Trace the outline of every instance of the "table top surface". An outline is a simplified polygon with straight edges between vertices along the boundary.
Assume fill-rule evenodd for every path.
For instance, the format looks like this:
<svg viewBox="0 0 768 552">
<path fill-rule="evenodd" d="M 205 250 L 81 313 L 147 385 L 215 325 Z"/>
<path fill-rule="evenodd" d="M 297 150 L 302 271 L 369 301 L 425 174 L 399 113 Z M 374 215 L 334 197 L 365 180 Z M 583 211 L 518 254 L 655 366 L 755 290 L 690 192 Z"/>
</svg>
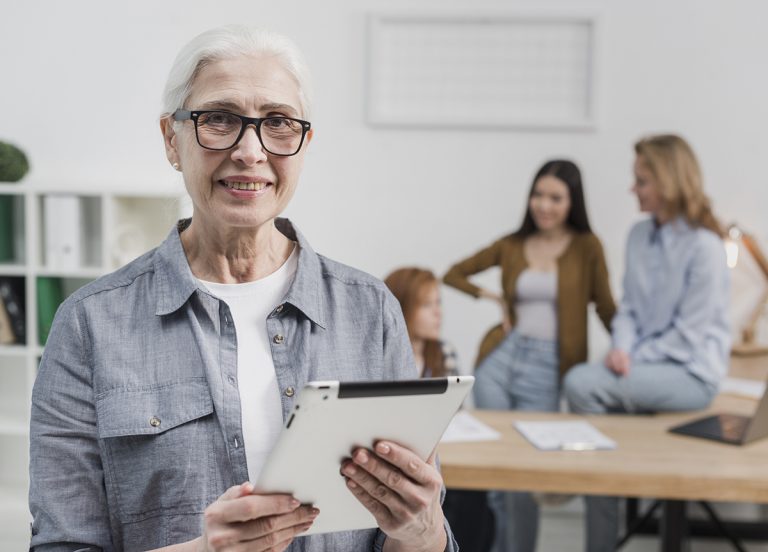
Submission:
<svg viewBox="0 0 768 552">
<path fill-rule="evenodd" d="M 669 427 L 710 414 L 721 413 L 752 414 L 756 406 L 755 399 L 720 394 L 707 411 L 635 416 L 623 415 L 583 416 L 566 414 L 511 411 L 471 411 L 473 415 L 502 433 L 502 440 L 468 443 L 444 443 L 439 448 L 442 473 L 447 487 L 471 489 L 496 489 L 698 500 L 738 501 L 768 503 L 768 438 L 743 446 L 738 446 L 668 433 Z M 521 420 L 561 420 L 585 419 L 617 443 L 616 450 L 594 451 L 539 451 L 514 429 L 513 422 Z M 768 372 L 768 358 L 756 359 L 734 359 L 730 376 L 764 379 Z"/>
</svg>

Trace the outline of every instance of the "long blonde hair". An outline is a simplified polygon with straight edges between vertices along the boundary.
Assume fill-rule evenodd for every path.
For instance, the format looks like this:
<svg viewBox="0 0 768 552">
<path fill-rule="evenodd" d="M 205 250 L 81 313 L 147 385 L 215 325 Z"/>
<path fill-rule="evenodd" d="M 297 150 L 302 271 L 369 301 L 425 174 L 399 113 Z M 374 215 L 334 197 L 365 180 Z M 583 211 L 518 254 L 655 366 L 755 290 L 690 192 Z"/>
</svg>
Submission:
<svg viewBox="0 0 768 552">
<path fill-rule="evenodd" d="M 722 227 L 713 213 L 710 200 L 703 190 L 703 181 L 700 166 L 693 151 L 687 142 L 679 136 L 670 134 L 645 137 L 635 144 L 635 151 L 654 176 L 664 203 L 665 211 L 672 217 L 683 216 L 691 226 L 706 228 L 720 236 L 724 235 Z"/>
</svg>

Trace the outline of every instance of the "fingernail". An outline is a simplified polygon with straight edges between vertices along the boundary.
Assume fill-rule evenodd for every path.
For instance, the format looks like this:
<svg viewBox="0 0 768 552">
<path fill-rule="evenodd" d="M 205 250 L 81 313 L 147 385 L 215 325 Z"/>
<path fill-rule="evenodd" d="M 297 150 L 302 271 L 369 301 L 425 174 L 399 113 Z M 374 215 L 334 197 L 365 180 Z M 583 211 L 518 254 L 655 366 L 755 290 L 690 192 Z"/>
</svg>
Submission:
<svg viewBox="0 0 768 552">
<path fill-rule="evenodd" d="M 384 443 L 380 443 L 376 445 L 376 449 L 378 453 L 379 452 L 383 454 L 389 454 L 390 450 L 391 450 L 390 446 Z"/>
<path fill-rule="evenodd" d="M 350 464 L 343 469 L 343 473 L 349 476 L 354 475 L 358 472 L 357 471 L 354 465 Z"/>
<path fill-rule="evenodd" d="M 316 508 L 312 508 L 312 509 L 310 512 L 310 516 L 313 518 L 317 517 L 319 515 L 320 511 L 320 510 Z"/>
<path fill-rule="evenodd" d="M 347 480 L 347 485 L 351 488 L 357 488 L 357 484 L 352 480 Z"/>
<path fill-rule="evenodd" d="M 363 464 L 367 463 L 369 459 L 368 454 L 364 451 L 359 451 L 357 455 L 356 454 L 356 459 L 359 463 Z"/>
<path fill-rule="evenodd" d="M 296 500 L 297 499 L 292 499 L 290 503 L 290 505 L 292 508 L 296 508 L 301 505 L 300 501 Z"/>
</svg>

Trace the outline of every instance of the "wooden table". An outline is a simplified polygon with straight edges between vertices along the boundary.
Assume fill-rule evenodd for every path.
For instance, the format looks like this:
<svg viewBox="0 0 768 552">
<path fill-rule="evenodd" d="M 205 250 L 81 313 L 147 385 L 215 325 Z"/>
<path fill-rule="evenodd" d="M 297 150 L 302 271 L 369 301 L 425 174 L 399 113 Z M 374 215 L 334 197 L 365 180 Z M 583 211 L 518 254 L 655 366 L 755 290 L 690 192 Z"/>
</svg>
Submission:
<svg viewBox="0 0 768 552">
<path fill-rule="evenodd" d="M 447 487 L 467 489 L 496 489 L 656 498 L 665 500 L 666 532 L 662 536 L 662 551 L 680 550 L 684 536 L 675 529 L 684 523 L 684 504 L 680 509 L 680 501 L 695 500 L 768 503 L 768 438 L 742 447 L 667 433 L 668 427 L 702 416 L 703 412 L 638 416 L 622 415 L 584 416 L 556 413 L 473 411 L 474 416 L 498 430 L 503 435 L 500 441 L 441 444 L 439 450 L 442 472 Z M 538 451 L 512 427 L 517 420 L 561 420 L 586 419 L 618 444 L 617 450 L 607 451 Z M 757 405 L 754 399 L 719 394 L 709 412 L 730 412 L 751 415 Z M 732 371 L 740 377 L 766 378 L 768 362 L 764 359 L 734 360 Z"/>
</svg>

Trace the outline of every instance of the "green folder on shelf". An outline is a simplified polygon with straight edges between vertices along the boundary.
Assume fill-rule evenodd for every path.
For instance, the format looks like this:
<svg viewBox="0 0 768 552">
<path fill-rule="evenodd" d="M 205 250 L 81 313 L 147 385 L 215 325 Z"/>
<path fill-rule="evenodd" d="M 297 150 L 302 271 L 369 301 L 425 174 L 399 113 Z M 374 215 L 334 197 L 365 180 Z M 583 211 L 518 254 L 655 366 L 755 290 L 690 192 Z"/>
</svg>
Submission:
<svg viewBox="0 0 768 552">
<path fill-rule="evenodd" d="M 58 277 L 38 277 L 37 282 L 38 333 L 40 346 L 45 345 L 57 309 L 64 299 L 64 294 L 62 280 Z"/>
<path fill-rule="evenodd" d="M 13 234 L 14 228 L 14 220 L 13 216 L 14 198 L 10 195 L 0 195 L 0 262 L 11 262 L 15 259 L 14 250 L 14 238 Z"/>
</svg>

